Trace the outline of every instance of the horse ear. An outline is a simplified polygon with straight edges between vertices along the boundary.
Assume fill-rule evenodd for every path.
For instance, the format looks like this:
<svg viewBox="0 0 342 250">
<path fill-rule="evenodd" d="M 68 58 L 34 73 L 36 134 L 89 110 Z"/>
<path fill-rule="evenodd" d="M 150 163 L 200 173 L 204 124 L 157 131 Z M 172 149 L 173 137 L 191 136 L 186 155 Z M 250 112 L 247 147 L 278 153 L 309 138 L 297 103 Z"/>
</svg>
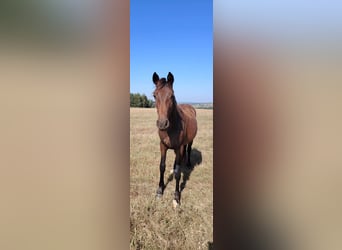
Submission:
<svg viewBox="0 0 342 250">
<path fill-rule="evenodd" d="M 157 84 L 159 80 L 159 77 L 157 73 L 155 72 L 154 71 L 153 78 L 152 77 L 154 84 Z"/>
<path fill-rule="evenodd" d="M 167 78 L 167 82 L 172 86 L 174 81 L 174 77 L 172 73 L 170 72 L 169 71 Z"/>
</svg>

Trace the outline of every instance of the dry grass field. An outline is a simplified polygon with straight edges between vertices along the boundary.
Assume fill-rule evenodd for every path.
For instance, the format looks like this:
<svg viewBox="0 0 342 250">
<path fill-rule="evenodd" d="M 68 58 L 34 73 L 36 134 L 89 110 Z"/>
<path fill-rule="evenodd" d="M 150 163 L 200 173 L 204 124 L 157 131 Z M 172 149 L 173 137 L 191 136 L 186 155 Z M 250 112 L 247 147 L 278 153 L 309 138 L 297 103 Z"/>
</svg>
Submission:
<svg viewBox="0 0 342 250">
<path fill-rule="evenodd" d="M 159 164 L 160 160 L 159 141 L 156 124 L 157 114 L 155 109 L 149 109 L 131 108 L 130 113 L 130 249 L 208 249 L 213 239 L 213 110 L 197 110 L 198 132 L 193 144 L 193 149 L 191 157 L 192 163 L 197 163 L 190 173 L 183 169 L 181 183 L 184 187 L 182 192 L 181 205 L 174 210 L 172 203 L 175 186 L 175 181 L 170 173 L 172 169 L 175 153 L 168 149 L 165 175 L 166 187 L 162 198 L 157 200 L 155 196 L 159 180 Z"/>
<path fill-rule="evenodd" d="M 4 48 L 0 45 L 1 56 L 0 63 L 1 80 L 0 89 L 0 111 L 1 115 L 0 132 L 0 172 L 0 222 L 0 249 L 33 249 L 37 250 L 44 249 L 86 250 L 103 249 L 127 249 L 129 242 L 128 229 L 129 183 L 128 156 L 129 143 L 128 110 L 125 104 L 126 99 L 122 92 L 128 93 L 128 90 L 115 88 L 118 98 L 114 98 L 112 88 L 107 84 L 106 77 L 95 69 L 99 65 L 94 55 L 79 52 L 54 54 L 48 51 L 26 50 L 26 43 L 22 48 Z M 113 113 L 115 118 L 123 122 L 113 127 Z M 119 143 L 108 143 L 109 134 Z M 121 156 L 113 158 L 113 152 Z M 115 105 L 109 105 L 115 99 Z"/>
</svg>

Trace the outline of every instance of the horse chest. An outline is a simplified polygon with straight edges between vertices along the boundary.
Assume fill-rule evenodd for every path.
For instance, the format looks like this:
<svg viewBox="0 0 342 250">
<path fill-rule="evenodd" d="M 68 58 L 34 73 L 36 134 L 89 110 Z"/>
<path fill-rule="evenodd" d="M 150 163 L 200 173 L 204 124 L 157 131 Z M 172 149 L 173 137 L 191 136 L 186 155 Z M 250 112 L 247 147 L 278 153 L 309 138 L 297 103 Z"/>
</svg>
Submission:
<svg viewBox="0 0 342 250">
<path fill-rule="evenodd" d="M 182 130 L 178 130 L 180 131 L 161 132 L 159 134 L 161 142 L 169 148 L 171 149 L 175 149 L 181 147 L 179 146 L 183 145 L 184 137 L 184 131 Z"/>
</svg>

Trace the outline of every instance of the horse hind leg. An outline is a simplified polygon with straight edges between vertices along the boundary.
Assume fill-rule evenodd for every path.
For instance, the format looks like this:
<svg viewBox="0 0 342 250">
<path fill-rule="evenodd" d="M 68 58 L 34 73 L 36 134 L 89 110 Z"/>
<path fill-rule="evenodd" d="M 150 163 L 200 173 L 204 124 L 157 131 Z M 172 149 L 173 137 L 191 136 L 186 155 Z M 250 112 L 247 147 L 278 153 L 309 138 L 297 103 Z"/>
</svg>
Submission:
<svg viewBox="0 0 342 250">
<path fill-rule="evenodd" d="M 184 164 L 186 164 L 186 160 L 187 154 L 186 156 L 187 149 L 187 145 L 185 145 L 183 151 L 183 153 L 182 164 L 186 165 Z"/>
<path fill-rule="evenodd" d="M 191 152 L 193 141 L 191 141 L 187 146 L 187 167 L 190 168 L 191 168 L 192 164 L 191 166 L 191 162 L 190 155 L 191 157 Z"/>
<path fill-rule="evenodd" d="M 170 170 L 170 174 L 174 174 L 176 167 L 176 159 L 173 164 L 173 168 Z"/>
<path fill-rule="evenodd" d="M 183 148 L 182 155 L 183 155 L 181 160 L 180 158 L 180 165 L 185 164 L 186 158 L 185 160 L 186 152 L 186 144 Z M 175 173 L 177 165 L 177 160 L 176 158 L 173 165 L 173 169 L 170 172 L 170 174 Z M 175 154 L 177 154 L 176 150 L 175 149 Z"/>
</svg>

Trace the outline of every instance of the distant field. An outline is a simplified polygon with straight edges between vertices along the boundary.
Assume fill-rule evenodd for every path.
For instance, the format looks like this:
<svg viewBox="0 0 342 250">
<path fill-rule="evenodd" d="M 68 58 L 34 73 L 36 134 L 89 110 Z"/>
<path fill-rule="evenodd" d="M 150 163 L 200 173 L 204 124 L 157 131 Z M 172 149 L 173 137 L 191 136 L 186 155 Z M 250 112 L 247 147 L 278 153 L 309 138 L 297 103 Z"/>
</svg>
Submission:
<svg viewBox="0 0 342 250">
<path fill-rule="evenodd" d="M 189 104 L 196 108 L 197 109 L 213 109 L 213 103 L 187 103 Z"/>
<path fill-rule="evenodd" d="M 193 106 L 194 108 L 199 109 L 213 109 L 213 103 L 178 103 L 181 104 L 189 104 Z M 155 107 L 154 105 L 155 105 L 153 101 L 152 106 L 152 108 L 156 108 Z M 131 104 L 131 107 L 137 107 L 135 106 Z"/>
<path fill-rule="evenodd" d="M 213 110 L 197 110 L 198 124 L 198 133 L 193 144 L 193 152 L 191 156 L 192 161 L 200 162 L 194 168 L 185 184 L 185 188 L 182 192 L 181 206 L 175 210 L 172 205 L 173 195 L 176 181 L 172 180 L 168 184 L 161 199 L 157 200 L 155 196 L 159 180 L 159 163 L 160 159 L 159 142 L 156 125 L 157 114 L 155 109 L 131 108 L 130 113 L 130 210 L 130 249 L 207 249 L 213 240 Z M 168 150 L 167 155 L 165 178 L 166 183 L 170 175 L 174 159 L 174 151 Z M 184 169 L 180 183 L 184 182 Z"/>
</svg>

